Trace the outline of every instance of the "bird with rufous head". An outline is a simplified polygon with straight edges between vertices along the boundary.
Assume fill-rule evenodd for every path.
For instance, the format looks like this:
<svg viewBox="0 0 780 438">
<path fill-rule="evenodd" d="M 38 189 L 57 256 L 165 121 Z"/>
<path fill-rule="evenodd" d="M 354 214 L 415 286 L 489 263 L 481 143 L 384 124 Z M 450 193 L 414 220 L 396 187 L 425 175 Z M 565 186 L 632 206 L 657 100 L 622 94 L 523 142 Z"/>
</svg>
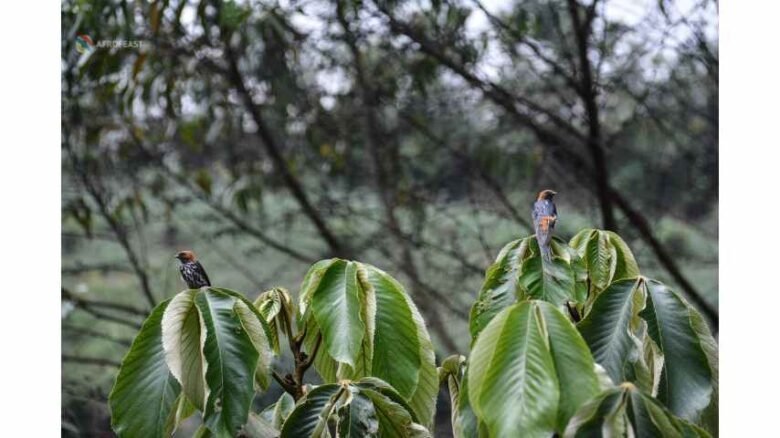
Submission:
<svg viewBox="0 0 780 438">
<path fill-rule="evenodd" d="M 539 192 L 533 207 L 532 215 L 536 238 L 540 249 L 543 260 L 550 262 L 552 258 L 551 245 L 553 232 L 557 219 L 557 210 L 552 198 L 558 193 L 552 190 L 547 189 Z"/>
<path fill-rule="evenodd" d="M 188 250 L 178 252 L 175 256 L 181 263 L 179 267 L 181 277 L 190 289 L 198 289 L 205 286 L 210 286 L 211 284 L 205 270 L 199 261 L 198 261 L 194 252 L 189 250 Z"/>
</svg>

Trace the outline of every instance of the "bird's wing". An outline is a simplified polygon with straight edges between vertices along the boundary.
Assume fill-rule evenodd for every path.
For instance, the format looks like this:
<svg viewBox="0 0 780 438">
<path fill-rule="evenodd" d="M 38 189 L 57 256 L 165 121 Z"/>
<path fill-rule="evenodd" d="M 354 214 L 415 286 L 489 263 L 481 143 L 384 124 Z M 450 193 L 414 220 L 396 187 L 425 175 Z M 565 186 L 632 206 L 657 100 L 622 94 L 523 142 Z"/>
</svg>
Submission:
<svg viewBox="0 0 780 438">
<path fill-rule="evenodd" d="M 537 226 L 541 217 L 545 216 L 545 207 L 542 201 L 538 201 L 534 203 L 532 215 L 533 219 L 534 225 Z"/>
<path fill-rule="evenodd" d="M 211 286 L 211 283 L 209 278 L 205 270 L 199 261 L 195 261 L 195 264 L 199 270 L 200 274 L 202 274 L 203 277 L 206 283 L 206 285 Z"/>
</svg>

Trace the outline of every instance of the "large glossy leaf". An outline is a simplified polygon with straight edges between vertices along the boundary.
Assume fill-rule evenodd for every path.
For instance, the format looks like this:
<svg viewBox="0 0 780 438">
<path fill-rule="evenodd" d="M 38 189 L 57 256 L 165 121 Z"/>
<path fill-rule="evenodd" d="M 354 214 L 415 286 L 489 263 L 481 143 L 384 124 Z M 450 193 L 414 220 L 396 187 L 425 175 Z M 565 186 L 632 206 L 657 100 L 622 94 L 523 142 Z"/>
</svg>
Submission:
<svg viewBox="0 0 780 438">
<path fill-rule="evenodd" d="M 560 396 L 552 355 L 546 345 L 546 340 L 534 305 L 529 302 L 523 302 L 509 307 L 494 317 L 478 338 L 471 353 L 468 373 L 471 405 L 477 417 L 486 424 L 491 436 L 506 436 L 549 437 L 556 429 L 557 408 Z"/>
<path fill-rule="evenodd" d="M 639 269 L 633 254 L 623 240 L 615 232 L 593 229 L 587 229 L 578 233 L 569 242 L 570 246 L 575 249 L 585 264 L 590 282 L 591 295 L 595 295 L 606 288 L 609 284 L 617 280 L 638 277 Z"/>
<path fill-rule="evenodd" d="M 657 396 L 674 414 L 686 419 L 693 420 L 709 405 L 713 394 L 716 378 L 712 365 L 717 363 L 715 342 L 697 311 L 684 301 L 680 296 L 658 281 L 642 279 L 641 283 L 646 292 L 647 300 L 645 308 L 639 315 L 647 322 L 648 333 L 663 353 L 665 361 Z"/>
<path fill-rule="evenodd" d="M 676 417 L 656 400 L 630 383 L 626 383 L 602 393 L 583 406 L 571 420 L 563 436 L 567 438 L 618 437 L 656 438 L 654 437 L 678 437 L 705 438 L 710 436 L 706 431 L 682 419 Z"/>
<path fill-rule="evenodd" d="M 330 356 L 336 361 L 347 364 L 354 368 L 365 333 L 365 325 L 360 316 L 360 300 L 359 296 L 361 287 L 357 280 L 357 263 L 340 260 L 335 260 L 327 269 L 322 276 L 315 290 L 311 292 L 311 306 L 314 316 L 323 335 L 323 340 Z"/>
<path fill-rule="evenodd" d="M 477 300 L 470 310 L 470 331 L 474 341 L 480 332 L 497 313 L 516 302 L 518 295 L 518 284 L 519 270 L 525 258 L 531 256 L 528 247 L 529 238 L 512 241 L 504 246 L 497 257 L 495 262 L 487 270 L 484 281 Z"/>
<path fill-rule="evenodd" d="M 305 438 L 309 437 L 316 438 L 326 436 L 328 418 L 336 409 L 337 404 L 342 397 L 346 397 L 348 390 L 345 386 L 338 384 L 325 384 L 312 389 L 290 414 L 283 426 L 281 433 L 282 438 Z"/>
<path fill-rule="evenodd" d="M 337 436 L 341 438 L 364 438 L 377 437 L 379 433 L 379 420 L 373 402 L 363 394 L 358 393 L 352 395 L 351 401 L 339 410 L 338 417 Z"/>
<path fill-rule="evenodd" d="M 713 389 L 717 384 L 717 346 L 701 316 L 678 295 L 659 282 L 641 277 L 616 281 L 597 296 L 588 315 L 578 324 L 578 328 L 591 349 L 595 360 L 603 366 L 614 382 L 633 381 L 644 391 L 657 396 L 676 415 L 693 421 L 711 401 Z"/>
<path fill-rule="evenodd" d="M 288 417 L 282 430 L 282 437 L 292 437 L 299 438 L 328 436 L 328 423 L 333 425 L 339 437 L 355 437 L 420 438 L 431 436 L 426 429 L 414 422 L 416 418 L 411 408 L 397 392 L 385 382 L 374 378 L 367 378 L 356 382 L 344 381 L 338 384 L 327 384 L 319 386 L 310 391 L 298 404 Z"/>
<path fill-rule="evenodd" d="M 144 323 L 123 361 L 113 388 L 109 396 L 112 428 L 119 437 L 161 437 L 172 430 L 170 417 L 174 415 L 181 386 L 167 367 L 163 348 L 161 323 L 163 315 L 171 300 L 169 300 L 158 305 Z"/>
<path fill-rule="evenodd" d="M 588 315 L 576 326 L 589 346 L 595 361 L 603 367 L 614 382 L 621 382 L 631 379 L 635 374 L 634 368 L 636 363 L 641 360 L 641 350 L 642 345 L 636 334 L 633 321 L 644 306 L 644 292 L 639 286 L 641 281 L 637 279 L 628 279 L 614 282 L 597 297 Z"/>
<path fill-rule="evenodd" d="M 427 428 L 432 428 L 438 384 L 433 346 L 421 315 L 402 285 L 385 272 L 372 266 L 363 264 L 366 272 L 366 280 L 373 291 L 367 298 L 375 297 L 376 302 L 368 308 L 375 308 L 373 357 L 371 375 L 386 381 L 408 401 L 421 424 Z"/>
<path fill-rule="evenodd" d="M 235 297 L 216 289 L 203 289 L 195 297 L 195 302 L 201 316 L 201 324 L 205 329 L 206 337 L 203 346 L 203 354 L 206 360 L 206 375 L 207 393 L 205 407 L 203 414 L 206 426 L 218 437 L 235 436 L 246 422 L 254 391 L 253 383 L 259 356 L 251 337 L 243 326 L 241 317 L 236 309 L 238 303 L 244 303 Z"/>
<path fill-rule="evenodd" d="M 187 290 L 180 293 L 173 298 L 163 315 L 162 324 L 162 341 L 167 364 L 172 373 L 181 384 L 182 390 L 191 403 L 200 410 L 204 410 L 205 398 L 205 390 L 204 359 L 202 355 L 202 342 L 206 339 L 201 334 L 200 317 L 194 301 L 194 296 L 200 292 L 197 290 Z"/>
<path fill-rule="evenodd" d="M 519 282 L 525 291 L 525 297 L 535 299 L 542 300 L 559 305 L 575 300 L 575 273 L 570 263 L 563 258 L 555 255 L 549 263 L 543 263 L 542 258 L 537 256 L 532 257 L 526 260 L 519 278 Z M 533 250 L 538 250 L 534 239 L 531 243 Z"/>
<path fill-rule="evenodd" d="M 304 342 L 307 351 L 312 351 L 319 335 L 326 345 L 337 345 L 346 338 L 340 334 L 348 331 L 352 339 L 360 341 L 348 351 L 356 353 L 351 362 L 346 361 L 343 346 L 334 349 L 320 348 L 314 363 L 316 369 L 325 382 L 334 382 L 344 379 L 356 380 L 368 376 L 375 376 L 391 384 L 411 406 L 424 427 L 431 427 L 438 388 L 433 347 L 421 316 L 403 286 L 382 270 L 367 264 L 337 260 L 327 264 L 318 263 L 310 271 L 304 283 L 299 307 L 304 310 L 300 317 L 305 319 L 307 337 Z M 346 324 L 342 320 L 338 325 L 322 315 L 332 309 L 333 303 L 323 297 L 353 295 L 358 306 L 346 306 L 342 309 Z M 351 333 L 359 329 L 361 334 Z"/>
<path fill-rule="evenodd" d="M 298 324 L 304 324 L 309 320 L 308 316 L 310 311 L 311 296 L 316 290 L 323 276 L 328 270 L 332 264 L 336 263 L 339 259 L 324 259 L 313 264 L 309 269 L 305 275 L 300 289 L 298 311 Z"/>
<path fill-rule="evenodd" d="M 211 290 L 228 295 L 236 299 L 235 310 L 243 329 L 248 335 L 252 343 L 259 355 L 255 375 L 255 380 L 263 390 L 267 389 L 270 383 L 270 379 L 271 363 L 273 351 L 272 343 L 273 334 L 267 321 L 256 305 L 239 293 L 229 289 L 212 287 Z"/>
<path fill-rule="evenodd" d="M 359 394 L 371 400 L 379 424 L 377 437 L 392 438 L 402 438 L 406 437 L 413 438 L 430 438 L 431 436 L 428 431 L 424 427 L 414 423 L 412 412 L 406 408 L 396 400 L 394 400 L 385 393 L 371 389 L 361 389 Z"/>
<path fill-rule="evenodd" d="M 581 406 L 599 392 L 599 381 L 595 371 L 594 361 L 586 343 L 577 333 L 575 328 L 565 316 L 553 306 L 546 303 L 539 303 L 539 307 L 547 334 L 549 348 L 551 352 L 560 390 L 560 395 L 557 419 L 557 431 L 563 431 L 569 420 Z"/>
<path fill-rule="evenodd" d="M 266 338 L 266 332 L 263 328 L 262 322 L 244 301 L 237 300 L 235 303 L 235 312 L 239 319 L 243 329 L 249 337 L 258 354 L 257 366 L 255 370 L 255 380 L 263 390 L 268 389 L 270 382 L 271 351 L 269 347 L 270 343 L 268 338 Z"/>
<path fill-rule="evenodd" d="M 526 301 L 511 306 L 498 314 L 479 335 L 472 351 L 468 368 L 468 398 L 477 418 L 484 423 L 490 436 L 548 437 L 555 432 L 561 432 L 577 407 L 597 393 L 598 385 L 594 362 L 586 345 L 572 324 L 551 304 L 541 301 Z"/>
<path fill-rule="evenodd" d="M 552 249 L 553 257 L 552 262 L 543 263 L 535 236 L 531 236 L 508 243 L 501 251 L 494 262 L 487 271 L 477 300 L 472 307 L 470 315 L 470 331 L 474 342 L 479 333 L 497 313 L 521 299 L 538 299 L 561 305 L 568 301 L 576 302 L 585 300 L 584 288 L 585 274 L 584 267 L 576 252 L 557 239 L 553 240 Z"/>
</svg>

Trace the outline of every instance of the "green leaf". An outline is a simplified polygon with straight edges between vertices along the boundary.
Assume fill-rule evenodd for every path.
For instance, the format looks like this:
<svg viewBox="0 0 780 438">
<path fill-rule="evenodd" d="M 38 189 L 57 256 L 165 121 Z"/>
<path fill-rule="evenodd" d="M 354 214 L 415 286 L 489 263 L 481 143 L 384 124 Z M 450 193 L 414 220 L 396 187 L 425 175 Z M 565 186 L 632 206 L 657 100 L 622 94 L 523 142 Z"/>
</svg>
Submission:
<svg viewBox="0 0 780 438">
<path fill-rule="evenodd" d="M 713 393 L 709 406 L 702 413 L 699 424 L 707 430 L 714 436 L 718 436 L 719 416 L 719 388 L 718 384 L 719 378 L 718 353 L 718 347 L 706 323 L 702 317 L 698 312 L 692 311 L 690 313 L 692 326 L 707 357 L 708 363 L 712 373 Z"/>
<path fill-rule="evenodd" d="M 330 266 L 340 260 L 335 258 L 322 260 L 315 263 L 311 266 L 305 275 L 299 293 L 298 322 L 302 324 L 308 321 L 311 299 L 312 294 L 316 291 L 320 282 Z"/>
<path fill-rule="evenodd" d="M 578 233 L 569 242 L 570 247 L 574 248 L 584 262 L 590 282 L 590 292 L 594 297 L 613 282 L 621 279 L 634 278 L 639 275 L 639 268 L 631 251 L 623 240 L 615 232 L 593 229 L 587 229 Z"/>
<path fill-rule="evenodd" d="M 365 325 L 360 317 L 359 286 L 357 276 L 357 263 L 337 260 L 328 267 L 318 284 L 316 290 L 311 292 L 311 303 L 313 314 L 318 326 L 322 332 L 324 341 L 330 356 L 336 361 L 347 364 L 355 368 L 357 358 L 365 332 Z"/>
<path fill-rule="evenodd" d="M 363 394 L 358 393 L 353 395 L 350 403 L 340 409 L 338 415 L 337 436 L 341 438 L 360 438 L 377 437 L 379 432 L 379 422 L 373 402 Z"/>
<path fill-rule="evenodd" d="M 463 374 L 465 366 L 466 358 L 461 355 L 452 355 L 445 359 L 437 370 L 438 372 L 440 383 L 445 383 L 447 384 L 451 405 L 451 422 L 454 433 L 458 436 L 462 435 L 458 430 L 458 421 L 460 416 L 461 408 L 460 404 L 461 388 L 464 378 Z"/>
<path fill-rule="evenodd" d="M 337 402 L 348 392 L 348 388 L 339 384 L 325 384 L 312 389 L 290 414 L 284 424 L 281 433 L 281 438 L 305 438 L 309 437 L 316 438 L 326 436 L 328 419 L 335 410 Z"/>
<path fill-rule="evenodd" d="M 710 436 L 707 432 L 691 423 L 676 417 L 656 400 L 630 383 L 626 383 L 614 388 L 610 389 L 600 394 L 582 407 L 572 419 L 563 436 L 567 438 L 613 437 L 690 437 L 705 438 Z"/>
<path fill-rule="evenodd" d="M 240 300 L 236 300 L 235 305 L 235 310 L 238 317 L 244 330 L 249 337 L 258 354 L 257 366 L 255 372 L 255 380 L 263 390 L 267 390 L 270 384 L 271 360 L 271 353 L 268 340 L 262 322 L 246 303 Z"/>
<path fill-rule="evenodd" d="M 201 316 L 201 324 L 206 330 L 206 337 L 203 347 L 203 354 L 206 360 L 206 375 L 207 393 L 204 413 L 204 422 L 211 432 L 220 437 L 235 436 L 246 422 L 254 392 L 253 382 L 259 355 L 251 338 L 242 325 L 242 321 L 236 310 L 236 298 L 220 290 L 210 288 L 203 289 L 195 297 L 195 302 Z"/>
<path fill-rule="evenodd" d="M 484 281 L 476 302 L 472 307 L 470 315 L 470 330 L 473 342 L 479 333 L 497 313 L 521 299 L 538 299 L 561 305 L 568 301 L 583 302 L 586 296 L 585 289 L 585 268 L 576 251 L 557 239 L 553 240 L 552 246 L 553 259 L 551 263 L 543 263 L 535 236 L 531 236 L 508 243 L 500 252 L 494 264 L 487 270 Z"/>
<path fill-rule="evenodd" d="M 632 320 L 641 309 L 636 309 L 635 299 L 637 295 L 644 297 L 643 292 L 638 289 L 640 280 L 634 279 L 615 281 L 597 297 L 589 313 L 577 326 L 584 339 L 588 345 L 595 361 L 601 365 L 614 382 L 622 382 L 628 380 L 633 373 L 634 363 L 639 360 L 639 347 L 637 343 L 637 337 L 631 326 Z"/>
<path fill-rule="evenodd" d="M 188 399 L 183 393 L 180 393 L 174 405 L 175 406 L 168 418 L 163 436 L 172 436 L 182 422 L 194 414 L 197 409 Z"/>
<path fill-rule="evenodd" d="M 411 437 L 419 437 L 430 436 L 424 428 L 416 428 L 413 419 L 412 414 L 403 406 L 381 392 L 369 389 L 362 389 L 359 393 L 371 400 L 378 420 L 378 437 L 394 438 Z"/>
<path fill-rule="evenodd" d="M 629 278 L 633 278 L 640 275 L 640 270 L 632 252 L 628 246 L 619 235 L 611 231 L 606 231 L 607 236 L 608 234 L 610 244 L 614 247 L 616 255 L 612 277 L 612 281 L 619 279 Z"/>
<path fill-rule="evenodd" d="M 668 407 L 670 411 L 682 418 L 693 420 L 710 404 L 714 387 L 715 375 L 710 363 L 716 363 L 715 343 L 697 311 L 690 306 L 677 294 L 658 281 L 642 279 L 641 283 L 647 295 L 646 307 L 639 315 L 647 322 L 649 335 L 663 352 L 665 361 L 658 392 L 658 399 Z"/>
<path fill-rule="evenodd" d="M 615 249 L 609 244 L 609 240 L 606 233 L 596 231 L 593 238 L 587 242 L 586 253 L 586 259 L 592 284 L 599 290 L 606 288 L 609 283 L 613 275 L 612 266 L 617 256 Z"/>
<path fill-rule="evenodd" d="M 524 262 L 519 279 L 520 284 L 526 292 L 526 296 L 533 299 L 543 300 L 558 305 L 575 300 L 575 273 L 569 261 L 559 256 L 553 245 L 553 257 L 550 263 L 544 263 L 539 255 L 538 245 L 534 239 L 528 243 L 535 255 Z"/>
<path fill-rule="evenodd" d="M 469 401 L 477 418 L 485 424 L 490 436 L 548 436 L 556 432 L 562 432 L 570 417 L 581 404 L 595 395 L 599 385 L 594 363 L 586 345 L 572 324 L 552 304 L 541 301 L 526 301 L 511 306 L 498 314 L 479 335 L 472 351 L 468 368 Z"/>
<path fill-rule="evenodd" d="M 209 287 L 210 290 L 232 297 L 236 300 L 234 309 L 242 327 L 249 337 L 252 343 L 259 355 L 255 375 L 255 380 L 263 390 L 267 389 L 270 383 L 271 345 L 272 332 L 266 320 L 255 305 L 238 292 L 225 288 Z"/>
<path fill-rule="evenodd" d="M 168 367 L 180 384 L 185 395 L 198 409 L 203 410 L 205 401 L 205 390 L 204 359 L 202 355 L 202 342 L 206 338 L 201 336 L 200 316 L 194 302 L 194 296 L 200 292 L 197 290 L 186 290 L 176 295 L 171 301 L 163 315 L 162 322 L 162 342 Z"/>
<path fill-rule="evenodd" d="M 578 328 L 591 349 L 595 360 L 603 366 L 614 382 L 633 381 L 651 395 L 658 393 L 658 398 L 676 415 L 689 420 L 695 420 L 700 412 L 709 404 L 717 384 L 717 346 L 701 316 L 679 296 L 659 282 L 641 277 L 615 281 L 597 296 L 588 315 L 578 324 Z"/>
<path fill-rule="evenodd" d="M 343 381 L 338 384 L 326 384 L 314 388 L 299 402 L 286 421 L 282 430 L 282 437 L 292 437 L 299 438 L 329 436 L 328 429 L 329 422 L 335 429 L 339 437 L 356 437 L 418 438 L 431 437 L 427 430 L 415 422 L 415 417 L 411 408 L 397 392 L 385 382 L 375 378 L 366 378 L 355 382 Z"/>
<path fill-rule="evenodd" d="M 457 400 L 457 404 L 453 404 L 453 431 L 456 438 L 477 438 L 482 430 L 486 429 L 485 425 L 478 420 L 471 405 L 469 398 L 468 381 L 468 372 L 466 368 L 460 387 L 460 393 Z M 487 435 L 486 431 L 483 435 Z"/>
<path fill-rule="evenodd" d="M 511 306 L 498 314 L 479 335 L 472 351 L 468 371 L 470 390 L 469 397 L 471 405 L 477 417 L 486 424 L 491 436 L 549 437 L 556 430 L 556 419 L 560 394 L 552 356 L 546 345 L 546 340 L 534 304 L 530 302 L 523 302 Z"/>
<path fill-rule="evenodd" d="M 288 292 L 282 288 L 275 288 L 259 295 L 254 304 L 268 325 L 271 346 L 275 354 L 280 354 L 280 339 L 281 335 L 290 336 L 291 334 L 287 332 L 287 326 L 291 323 L 293 313 L 292 302 Z"/>
<path fill-rule="evenodd" d="M 495 262 L 487 270 L 483 284 L 477 299 L 470 312 L 470 331 L 474 341 L 480 332 L 497 313 L 516 302 L 518 294 L 518 284 L 519 270 L 524 259 L 530 256 L 528 246 L 529 238 L 512 241 L 504 246 L 497 257 Z"/>
<path fill-rule="evenodd" d="M 283 392 L 278 400 L 274 403 L 266 407 L 261 413 L 262 418 L 276 429 L 281 430 L 282 426 L 289 415 L 295 407 L 295 402 L 292 396 L 288 392 Z"/>
<path fill-rule="evenodd" d="M 433 346 L 421 315 L 402 285 L 382 270 L 369 265 L 361 264 L 366 272 L 366 280 L 371 286 L 375 303 L 368 308 L 375 307 L 372 370 L 371 375 L 386 381 L 408 401 L 422 425 L 430 429 L 432 425 L 438 388 L 438 379 L 435 364 L 435 356 Z"/>
<path fill-rule="evenodd" d="M 304 281 L 299 308 L 304 309 L 300 317 L 305 318 L 306 336 L 304 343 L 307 352 L 311 352 L 320 333 L 325 344 L 335 348 L 320 348 L 314 362 L 315 368 L 325 382 L 334 382 L 345 379 L 355 380 L 368 376 L 378 377 L 392 385 L 411 406 L 423 426 L 431 428 L 438 385 L 433 347 L 421 316 L 402 285 L 382 270 L 367 264 L 335 260 L 325 264 L 321 262 L 312 267 Z M 345 298 L 340 306 L 332 297 L 349 296 L 350 305 Z M 345 340 L 356 345 L 344 348 Z M 336 314 L 341 315 L 341 321 L 332 320 Z M 352 357 L 348 363 L 346 351 Z"/>
<path fill-rule="evenodd" d="M 167 300 L 159 304 L 152 312 L 143 325 L 122 362 L 117 378 L 109 397 L 112 428 L 119 437 L 155 437 L 162 436 L 169 425 L 169 417 L 176 406 L 176 402 L 180 392 L 180 386 L 166 364 L 162 341 L 161 321 L 164 313 L 171 300 Z"/>
<path fill-rule="evenodd" d="M 553 306 L 547 303 L 539 303 L 542 316 L 549 340 L 549 346 L 553 359 L 560 389 L 557 430 L 563 432 L 569 420 L 579 408 L 583 404 L 599 392 L 599 380 L 594 369 L 594 361 L 586 343 L 578 334 L 573 324 L 559 311 Z"/>
</svg>

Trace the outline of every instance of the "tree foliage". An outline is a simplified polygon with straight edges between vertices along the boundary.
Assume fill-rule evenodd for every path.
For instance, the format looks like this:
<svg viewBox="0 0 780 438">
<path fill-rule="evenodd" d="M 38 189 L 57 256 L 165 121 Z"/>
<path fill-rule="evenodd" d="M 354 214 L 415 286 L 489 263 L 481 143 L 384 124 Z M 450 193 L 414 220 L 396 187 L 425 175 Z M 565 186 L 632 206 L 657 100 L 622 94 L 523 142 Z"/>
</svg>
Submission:
<svg viewBox="0 0 780 438">
<path fill-rule="evenodd" d="M 78 435 L 108 433 L 108 408 L 84 399 L 105 400 L 116 368 L 145 318 L 179 287 L 169 255 L 176 249 L 196 249 L 216 283 L 247 292 L 256 305 L 234 305 L 236 313 L 257 310 L 267 323 L 264 339 L 243 316 L 241 348 L 259 352 L 253 378 L 263 404 L 277 400 L 279 390 L 269 364 L 292 359 L 293 368 L 278 378 L 296 392 L 306 372 L 320 371 L 329 384 L 376 374 L 389 381 L 421 418 L 431 417 L 435 380 L 432 356 L 465 353 L 495 316 L 519 300 L 551 301 L 567 318 L 588 316 L 597 299 L 617 280 L 646 276 L 664 281 L 699 310 L 707 323 L 717 332 L 718 43 L 716 2 L 645 2 L 639 5 L 587 0 L 532 0 L 504 3 L 476 1 L 308 1 L 62 0 L 62 57 L 63 429 Z M 654 330 L 647 298 L 617 313 L 631 334 L 612 336 L 611 344 L 623 346 L 610 359 L 614 364 L 628 354 L 628 364 L 604 369 L 632 378 L 637 388 L 661 398 L 660 384 L 693 374 L 683 368 L 662 376 L 664 356 L 675 350 L 654 339 L 673 326 L 675 333 L 699 332 L 704 323 L 693 316 L 687 325 L 667 326 L 660 318 L 683 312 L 657 313 L 660 330 Z M 310 313 L 308 323 L 349 336 L 343 346 L 323 337 L 311 363 L 304 356 L 316 351 L 319 330 L 303 332 L 297 290 L 300 277 L 316 260 L 342 259 L 329 269 L 366 271 L 367 279 L 316 292 L 349 300 L 332 309 L 359 325 L 345 332 L 325 309 Z M 534 239 L 514 239 L 530 232 L 531 187 L 559 190 L 562 220 L 556 234 L 566 238 L 594 223 L 605 231 L 585 230 L 569 245 L 557 240 L 555 265 L 544 267 L 536 257 Z M 187 382 L 172 407 L 180 416 L 208 406 L 206 382 L 196 364 L 187 369 L 164 349 L 172 373 Z M 178 297 L 180 333 L 167 339 L 182 358 L 199 355 L 193 335 L 208 329 L 194 298 Z M 406 320 L 401 363 L 405 370 L 424 365 L 415 375 L 397 373 L 380 347 L 398 341 L 389 321 Z M 692 383 L 699 402 L 673 408 L 686 416 L 706 401 L 705 373 L 697 373 Z M 280 429 L 280 422 L 251 411 L 245 427 L 253 430 Z M 509 240 L 507 252 L 483 283 L 484 267 Z M 466 402 L 456 424 L 465 430 L 476 421 Z M 698 335 L 715 380 L 718 373 L 707 341 Z M 349 260 L 366 260 L 392 273 L 392 282 L 363 264 Z M 610 233 L 616 232 L 638 252 L 631 258 Z M 210 416 L 231 430 L 243 416 L 219 418 Z M 354 313 L 376 303 L 377 315 Z M 113 41 L 141 43 L 127 48 L 106 44 Z M 218 359 L 223 344 L 208 341 Z M 400 289 L 414 302 L 403 304 Z M 460 391 L 469 390 L 465 373 Z M 97 45 L 84 46 L 84 34 Z"/>
<path fill-rule="evenodd" d="M 585 229 L 568 243 L 555 241 L 552 261 L 542 261 L 533 236 L 508 243 L 487 272 L 476 303 L 492 303 L 493 312 L 472 312 L 472 319 L 482 321 L 468 356 L 455 355 L 443 360 L 437 372 L 432 345 L 424 321 L 404 287 L 385 271 L 361 262 L 333 258 L 315 263 L 304 277 L 296 306 L 286 290 L 275 289 L 262 293 L 254 303 L 237 292 L 215 287 L 186 290 L 158 306 L 145 323 L 122 364 L 110 401 L 114 431 L 120 436 L 165 436 L 196 410 L 201 413 L 205 433 L 217 436 L 288 437 L 432 437 L 438 385 L 445 384 L 450 393 L 452 429 L 458 437 L 507 436 L 591 436 L 596 432 L 610 436 L 710 436 L 717 417 L 717 346 L 700 314 L 681 297 L 661 283 L 640 275 L 630 250 L 617 234 Z M 269 373 L 288 394 L 257 413 L 251 403 L 255 393 L 268 388 Z M 268 356 L 277 354 L 285 336 L 295 357 L 295 371 L 281 378 Z M 314 386 L 304 381 L 304 374 L 312 364 L 323 383 Z M 491 288 L 507 291 L 501 301 L 487 301 Z M 562 292 L 542 293 L 545 281 Z M 566 270 L 571 281 L 557 281 Z"/>
</svg>

